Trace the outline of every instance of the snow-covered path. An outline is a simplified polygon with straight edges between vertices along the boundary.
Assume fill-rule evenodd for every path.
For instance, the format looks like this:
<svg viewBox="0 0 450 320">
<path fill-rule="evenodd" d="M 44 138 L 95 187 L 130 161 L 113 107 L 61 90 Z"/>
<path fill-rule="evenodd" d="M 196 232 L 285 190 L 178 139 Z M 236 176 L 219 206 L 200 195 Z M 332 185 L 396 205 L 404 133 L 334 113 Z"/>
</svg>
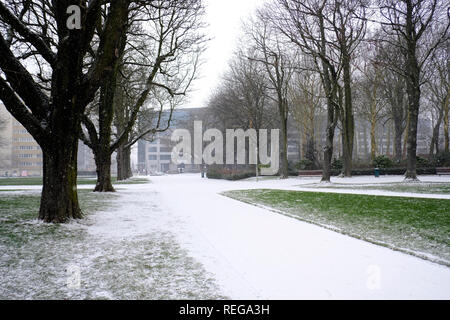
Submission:
<svg viewBox="0 0 450 320">
<path fill-rule="evenodd" d="M 171 227 L 182 247 L 204 265 L 205 269 L 213 274 L 227 296 L 238 299 L 412 299 L 420 298 L 450 299 L 450 268 L 343 235 L 222 196 L 217 193 L 225 190 L 259 188 L 298 189 L 299 179 L 231 182 L 219 180 L 202 179 L 197 175 L 183 175 L 151 177 L 152 183 L 141 187 L 159 194 L 158 198 L 160 209 L 179 219 Z"/>
<path fill-rule="evenodd" d="M 222 191 L 257 188 L 269 188 L 312 191 L 319 178 L 265 179 L 257 182 L 253 180 L 231 181 L 201 179 L 199 174 L 149 176 L 150 183 L 117 185 L 118 192 L 114 194 L 90 194 L 90 205 L 99 204 L 97 210 L 82 220 L 56 227 L 28 219 L 16 225 L 24 241 L 17 242 L 4 237 L 0 244 L 0 299 L 219 299 L 224 297 L 241 299 L 450 299 L 450 268 L 369 243 L 220 195 Z M 333 178 L 338 184 L 387 183 L 403 181 L 399 175 L 375 179 L 371 177 Z M 1 196 L 37 195 L 41 186 L 0 186 Z M 346 192 L 397 195 L 389 191 L 352 189 L 348 190 L 323 188 L 322 192 Z M 66 272 L 73 267 L 80 272 L 80 287 L 69 289 L 67 282 L 71 275 Z M 422 176 L 420 180 L 430 182 L 450 182 L 450 177 Z M 415 194 L 399 193 L 398 195 L 449 198 L 447 194 Z M 92 185 L 81 185 L 80 189 L 92 189 Z M 105 201 L 111 202 L 105 208 Z"/>
</svg>

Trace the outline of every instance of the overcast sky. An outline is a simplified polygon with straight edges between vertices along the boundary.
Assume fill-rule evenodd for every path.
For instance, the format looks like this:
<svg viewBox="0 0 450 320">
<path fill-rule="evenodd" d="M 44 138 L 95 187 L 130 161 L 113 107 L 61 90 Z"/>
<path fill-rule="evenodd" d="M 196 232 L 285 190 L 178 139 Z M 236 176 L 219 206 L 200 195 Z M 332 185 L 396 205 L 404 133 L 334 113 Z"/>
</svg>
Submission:
<svg viewBox="0 0 450 320">
<path fill-rule="evenodd" d="M 208 25 L 206 32 L 207 36 L 212 39 L 208 44 L 208 48 L 203 56 L 204 63 L 201 68 L 198 79 L 193 85 L 194 92 L 190 93 L 190 102 L 182 107 L 205 107 L 209 96 L 217 85 L 221 75 L 226 69 L 228 62 L 236 48 L 237 41 L 241 32 L 241 21 L 253 13 L 254 11 L 265 0 L 205 0 L 206 12 L 206 21 Z"/>
</svg>

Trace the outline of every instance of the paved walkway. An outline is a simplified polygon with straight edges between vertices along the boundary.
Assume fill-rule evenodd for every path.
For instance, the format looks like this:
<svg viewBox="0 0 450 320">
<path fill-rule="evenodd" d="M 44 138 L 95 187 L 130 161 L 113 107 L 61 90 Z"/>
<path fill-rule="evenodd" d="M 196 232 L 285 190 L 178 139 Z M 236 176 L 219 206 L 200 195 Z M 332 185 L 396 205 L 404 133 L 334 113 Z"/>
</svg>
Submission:
<svg viewBox="0 0 450 320">
<path fill-rule="evenodd" d="M 201 179 L 199 175 L 179 175 L 151 177 L 152 183 L 144 186 L 151 192 L 158 192 L 161 209 L 176 217 L 178 222 L 173 225 L 179 241 L 208 271 L 213 273 L 227 296 L 239 299 L 383 299 L 450 298 L 450 268 L 432 263 L 418 258 L 359 240 L 222 196 L 218 193 L 225 190 L 255 188 L 271 188 L 292 189 L 300 181 L 296 179 L 283 180 L 249 181 L 232 182 L 217 180 Z"/>
</svg>

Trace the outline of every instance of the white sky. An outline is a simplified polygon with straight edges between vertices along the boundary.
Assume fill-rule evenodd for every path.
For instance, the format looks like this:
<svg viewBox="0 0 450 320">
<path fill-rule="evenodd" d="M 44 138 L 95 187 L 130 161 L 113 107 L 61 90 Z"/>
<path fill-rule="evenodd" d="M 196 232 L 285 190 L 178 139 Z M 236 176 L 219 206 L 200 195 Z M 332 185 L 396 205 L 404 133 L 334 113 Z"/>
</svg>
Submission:
<svg viewBox="0 0 450 320">
<path fill-rule="evenodd" d="M 209 96 L 217 85 L 220 77 L 226 69 L 228 62 L 236 48 L 237 41 L 241 33 L 241 21 L 253 13 L 258 6 L 264 2 L 264 0 L 204 0 L 206 8 L 206 21 L 208 25 L 206 32 L 207 37 L 212 39 L 208 43 L 208 47 L 202 58 L 204 62 L 200 70 L 199 77 L 193 84 L 194 91 L 190 94 L 190 102 L 182 107 L 205 107 Z"/>
</svg>

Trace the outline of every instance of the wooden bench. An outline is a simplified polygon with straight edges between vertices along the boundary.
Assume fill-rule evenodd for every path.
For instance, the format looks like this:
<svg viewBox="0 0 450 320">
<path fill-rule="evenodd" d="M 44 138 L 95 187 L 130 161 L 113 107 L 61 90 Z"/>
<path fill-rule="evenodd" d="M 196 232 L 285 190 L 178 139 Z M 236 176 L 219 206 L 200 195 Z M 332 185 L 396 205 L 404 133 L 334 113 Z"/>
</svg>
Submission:
<svg viewBox="0 0 450 320">
<path fill-rule="evenodd" d="M 436 174 L 439 175 L 450 175 L 450 167 L 437 167 L 436 170 Z"/>
<path fill-rule="evenodd" d="M 297 175 L 304 177 L 315 177 L 322 176 L 323 171 L 321 170 L 299 170 L 299 174 Z"/>
</svg>

